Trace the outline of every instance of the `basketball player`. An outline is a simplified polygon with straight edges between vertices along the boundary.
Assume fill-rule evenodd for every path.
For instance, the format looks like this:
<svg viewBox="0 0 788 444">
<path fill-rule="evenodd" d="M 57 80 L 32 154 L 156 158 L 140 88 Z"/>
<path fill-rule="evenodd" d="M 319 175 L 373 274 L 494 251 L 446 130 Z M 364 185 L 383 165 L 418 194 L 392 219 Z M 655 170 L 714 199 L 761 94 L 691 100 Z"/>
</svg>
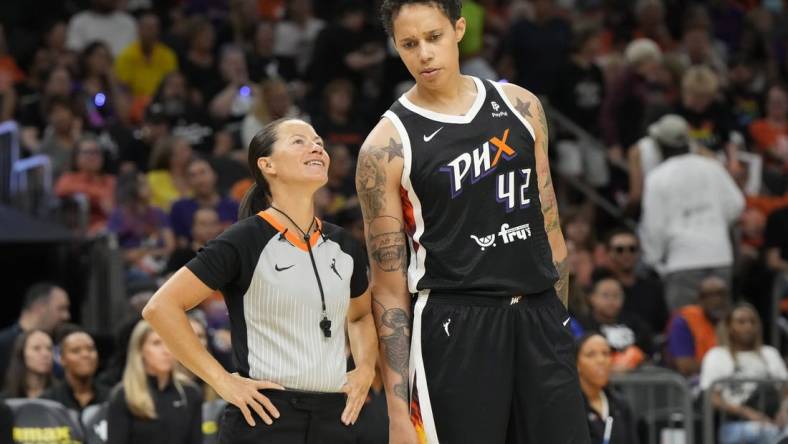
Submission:
<svg viewBox="0 0 788 444">
<path fill-rule="evenodd" d="M 588 443 L 589 437 L 575 366 L 573 337 L 568 329 L 566 248 L 561 231 L 547 157 L 548 133 L 544 112 L 537 97 L 517 85 L 499 84 L 459 74 L 458 45 L 465 30 L 460 0 L 384 0 L 381 9 L 383 22 L 416 85 L 396 101 L 365 140 L 359 157 L 356 180 L 364 217 L 372 277 L 373 308 L 379 336 L 390 421 L 390 442 L 469 443 Z M 414 306 L 410 294 L 417 294 Z"/>
</svg>

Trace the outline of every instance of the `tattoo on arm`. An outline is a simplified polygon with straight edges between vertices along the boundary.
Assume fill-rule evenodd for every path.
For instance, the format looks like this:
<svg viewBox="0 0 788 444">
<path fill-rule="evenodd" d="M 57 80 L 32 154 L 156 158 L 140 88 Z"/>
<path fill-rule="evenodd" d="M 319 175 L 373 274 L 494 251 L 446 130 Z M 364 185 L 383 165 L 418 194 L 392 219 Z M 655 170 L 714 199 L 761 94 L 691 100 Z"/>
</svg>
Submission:
<svg viewBox="0 0 788 444">
<path fill-rule="evenodd" d="M 537 148 L 544 154 L 545 160 L 537 171 L 539 182 L 539 192 L 545 227 L 548 237 L 556 234 L 563 239 L 561 231 L 557 200 L 554 190 L 549 166 L 548 149 L 549 130 L 545 113 L 541 104 L 536 100 L 536 120 L 542 135 L 537 142 Z M 555 261 L 554 264 L 559 274 L 559 278 L 555 285 L 556 292 L 565 307 L 568 306 L 569 272 L 568 262 L 565 257 L 559 261 Z M 531 101 L 524 102 L 518 98 L 516 108 L 523 117 L 534 117 L 530 111 Z"/>
<path fill-rule="evenodd" d="M 370 257 L 374 263 L 381 270 L 387 272 L 392 272 L 399 271 L 404 273 L 407 268 L 406 235 L 405 235 L 402 222 L 397 218 L 389 216 L 379 216 L 369 222 L 367 243 Z"/>
<path fill-rule="evenodd" d="M 404 309 L 398 307 L 386 308 L 378 299 L 373 298 L 377 314 L 375 318 L 378 329 L 379 339 L 385 360 L 385 364 L 394 372 L 400 376 L 399 381 L 392 386 L 394 394 L 407 403 L 409 399 L 408 389 L 409 385 L 409 368 L 411 317 Z"/>
<path fill-rule="evenodd" d="M 379 216 L 385 204 L 386 164 L 390 163 L 396 157 L 403 158 L 402 144 L 390 138 L 388 146 L 376 146 L 364 147 L 359 154 L 356 176 L 356 187 L 365 221 L 369 221 Z"/>
<path fill-rule="evenodd" d="M 568 308 L 569 286 L 569 265 L 567 259 L 565 258 L 562 260 L 554 263 L 559 275 L 559 279 L 554 286 L 558 297 L 566 308 Z"/>
</svg>

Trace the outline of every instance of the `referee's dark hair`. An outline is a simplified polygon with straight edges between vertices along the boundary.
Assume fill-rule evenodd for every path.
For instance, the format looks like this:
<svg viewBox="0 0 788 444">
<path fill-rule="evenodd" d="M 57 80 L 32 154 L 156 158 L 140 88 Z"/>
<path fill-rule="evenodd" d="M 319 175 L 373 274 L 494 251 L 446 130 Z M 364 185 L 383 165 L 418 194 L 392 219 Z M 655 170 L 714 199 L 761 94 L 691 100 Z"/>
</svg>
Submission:
<svg viewBox="0 0 788 444">
<path fill-rule="evenodd" d="M 264 126 L 252 139 L 249 145 L 248 154 L 248 167 L 253 176 L 255 182 L 248 190 L 243 197 L 239 206 L 238 220 L 241 220 L 251 216 L 267 208 L 270 204 L 271 196 L 269 184 L 257 164 L 257 160 L 261 157 L 267 157 L 271 155 L 273 148 L 278 136 L 277 131 L 280 124 L 286 121 L 297 119 L 284 117 L 271 122 Z"/>
<path fill-rule="evenodd" d="M 435 6 L 445 14 L 454 25 L 461 16 L 462 0 L 383 0 L 380 9 L 380 19 L 388 35 L 393 37 L 393 22 L 402 7 L 409 4 L 427 4 Z"/>
<path fill-rule="evenodd" d="M 57 285 L 47 282 L 40 282 L 32 285 L 26 292 L 23 300 L 22 309 L 23 311 L 28 310 L 37 303 L 48 299 L 54 289 L 58 287 Z"/>
</svg>

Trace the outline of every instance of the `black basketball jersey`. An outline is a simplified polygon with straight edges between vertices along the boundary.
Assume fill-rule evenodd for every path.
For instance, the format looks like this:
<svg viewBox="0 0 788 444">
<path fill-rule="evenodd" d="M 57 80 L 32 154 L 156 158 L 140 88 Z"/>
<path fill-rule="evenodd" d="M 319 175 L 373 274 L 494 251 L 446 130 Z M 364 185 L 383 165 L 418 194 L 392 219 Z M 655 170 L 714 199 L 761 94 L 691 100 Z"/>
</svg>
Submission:
<svg viewBox="0 0 788 444">
<path fill-rule="evenodd" d="M 384 115 L 393 123 L 402 140 L 404 165 L 401 181 L 401 194 L 405 225 L 411 240 L 411 259 L 408 270 L 409 289 L 413 294 L 422 290 L 445 293 L 505 296 L 539 293 L 552 287 L 558 278 L 544 225 L 539 196 L 534 150 L 535 136 L 532 126 L 513 107 L 499 84 L 474 78 L 478 96 L 467 114 L 462 116 L 441 114 L 416 106 L 403 94 Z"/>
</svg>

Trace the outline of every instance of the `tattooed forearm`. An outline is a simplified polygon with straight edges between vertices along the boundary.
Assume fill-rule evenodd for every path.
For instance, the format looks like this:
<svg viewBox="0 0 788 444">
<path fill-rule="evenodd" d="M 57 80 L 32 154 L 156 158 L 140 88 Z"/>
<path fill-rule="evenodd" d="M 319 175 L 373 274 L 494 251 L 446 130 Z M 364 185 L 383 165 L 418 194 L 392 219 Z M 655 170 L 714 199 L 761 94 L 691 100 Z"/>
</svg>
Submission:
<svg viewBox="0 0 788 444">
<path fill-rule="evenodd" d="M 398 271 L 405 273 L 407 266 L 406 236 L 403 230 L 403 224 L 399 219 L 388 216 L 381 216 L 373 219 L 369 222 L 367 243 L 371 260 L 380 270 L 388 272 Z"/>
<path fill-rule="evenodd" d="M 377 326 L 382 355 L 385 356 L 385 365 L 399 377 L 392 386 L 392 390 L 395 395 L 407 403 L 409 399 L 408 389 L 409 385 L 408 377 L 409 368 L 411 317 L 407 311 L 398 307 L 388 308 L 377 299 L 373 297 L 376 327 Z"/>
<path fill-rule="evenodd" d="M 538 162 L 537 172 L 540 201 L 545 227 L 554 257 L 554 264 L 559 274 L 559 278 L 555 285 L 556 294 L 565 307 L 568 306 L 569 274 L 568 262 L 566 258 L 566 248 L 561 230 L 557 199 L 554 190 L 549 164 L 548 152 L 549 138 L 549 130 L 545 113 L 541 103 L 537 100 L 523 102 L 518 97 L 516 109 L 524 117 L 537 124 L 539 132 L 536 142 L 536 148 L 543 156 L 542 162 Z M 531 112 L 531 104 L 534 104 L 534 113 Z"/>
<path fill-rule="evenodd" d="M 559 279 L 555 284 L 555 289 L 558 297 L 566 308 L 568 308 L 569 280 L 569 267 L 568 262 L 565 257 L 563 260 L 554 263 L 559 275 Z"/>
<path fill-rule="evenodd" d="M 369 221 L 381 215 L 385 205 L 386 165 L 394 159 L 403 157 L 402 144 L 391 138 L 387 146 L 364 146 L 359 154 L 356 175 L 356 187 L 365 221 Z"/>
</svg>

